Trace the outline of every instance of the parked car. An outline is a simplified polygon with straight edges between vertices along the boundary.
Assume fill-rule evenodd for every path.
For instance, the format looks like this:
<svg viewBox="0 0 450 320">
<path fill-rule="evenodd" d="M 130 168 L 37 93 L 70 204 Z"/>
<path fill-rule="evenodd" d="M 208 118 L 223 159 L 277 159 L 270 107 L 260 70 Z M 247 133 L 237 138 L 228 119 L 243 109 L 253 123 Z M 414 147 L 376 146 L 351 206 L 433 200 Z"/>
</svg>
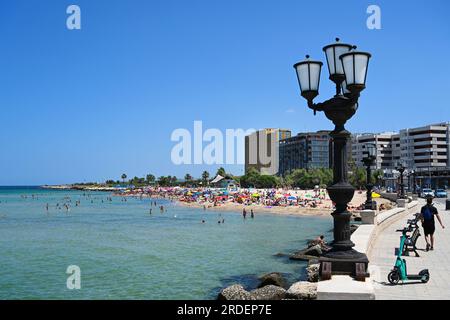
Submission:
<svg viewBox="0 0 450 320">
<path fill-rule="evenodd" d="M 444 189 L 436 189 L 435 196 L 438 198 L 447 198 L 447 191 Z"/>
<path fill-rule="evenodd" d="M 427 198 L 425 197 L 430 196 L 434 197 L 435 195 L 433 190 L 429 188 L 425 188 L 423 189 L 422 190 L 420 196 L 423 198 Z"/>
</svg>

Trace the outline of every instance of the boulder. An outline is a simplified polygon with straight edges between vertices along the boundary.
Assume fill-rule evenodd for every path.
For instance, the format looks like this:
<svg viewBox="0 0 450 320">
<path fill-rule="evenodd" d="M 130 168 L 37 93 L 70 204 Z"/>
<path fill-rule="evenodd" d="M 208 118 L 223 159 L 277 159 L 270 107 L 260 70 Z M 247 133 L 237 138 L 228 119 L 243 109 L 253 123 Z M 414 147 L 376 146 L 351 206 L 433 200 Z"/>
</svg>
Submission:
<svg viewBox="0 0 450 320">
<path fill-rule="evenodd" d="M 306 269 L 307 274 L 307 278 L 308 282 L 318 282 L 319 280 L 319 274 L 320 264 L 310 264 Z"/>
<path fill-rule="evenodd" d="M 238 284 L 234 284 L 224 289 L 220 292 L 218 296 L 218 300 L 255 300 L 249 292 L 245 290 L 243 286 Z"/>
<path fill-rule="evenodd" d="M 314 256 L 318 257 L 318 256 L 322 255 L 322 249 L 319 243 L 315 245 L 310 247 L 303 252 L 304 255 Z"/>
<path fill-rule="evenodd" d="M 298 252 L 293 254 L 288 258 L 291 260 L 309 261 L 313 259 L 317 259 L 317 256 L 314 256 L 306 255 L 301 252 Z"/>
<path fill-rule="evenodd" d="M 282 252 L 278 253 L 277 253 L 272 256 L 277 257 L 285 257 L 289 255 L 285 253 L 280 253 Z"/>
<path fill-rule="evenodd" d="M 300 281 L 293 284 L 286 292 L 286 298 L 290 299 L 305 300 L 309 300 L 316 299 L 317 297 L 317 283 L 313 283 L 304 281 Z"/>
<path fill-rule="evenodd" d="M 250 293 L 252 300 L 281 300 L 285 298 L 285 296 L 286 290 L 278 286 L 273 285 L 269 285 L 264 287 L 253 290 Z"/>
<path fill-rule="evenodd" d="M 319 257 L 323 254 L 323 250 L 321 246 L 318 244 L 303 250 L 297 252 L 293 254 L 289 257 L 291 260 L 297 260 L 308 261 L 313 259 L 317 259 Z"/>
<path fill-rule="evenodd" d="M 321 243 L 317 240 L 311 240 L 310 242 L 309 240 L 307 247 L 310 248 L 316 245 L 320 244 Z"/>
<path fill-rule="evenodd" d="M 286 282 L 282 275 L 281 274 L 277 272 L 273 272 L 273 273 L 266 274 L 259 278 L 262 282 L 258 285 L 258 289 L 269 285 L 274 285 L 279 287 L 286 288 Z"/>
</svg>

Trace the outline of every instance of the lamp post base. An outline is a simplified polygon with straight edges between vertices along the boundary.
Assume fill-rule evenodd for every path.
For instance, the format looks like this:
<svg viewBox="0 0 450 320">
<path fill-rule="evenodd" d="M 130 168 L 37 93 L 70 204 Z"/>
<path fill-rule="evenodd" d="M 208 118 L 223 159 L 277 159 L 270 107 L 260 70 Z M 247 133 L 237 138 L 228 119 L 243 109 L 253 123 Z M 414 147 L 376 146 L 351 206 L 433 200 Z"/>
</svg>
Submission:
<svg viewBox="0 0 450 320">
<path fill-rule="evenodd" d="M 342 251 L 331 251 L 319 258 L 320 266 L 319 273 L 321 277 L 321 280 L 326 280 L 330 279 L 332 275 L 348 275 L 353 277 L 360 281 L 365 281 L 365 278 L 370 276 L 367 271 L 369 261 L 366 255 L 357 251 L 353 249 Z"/>
</svg>

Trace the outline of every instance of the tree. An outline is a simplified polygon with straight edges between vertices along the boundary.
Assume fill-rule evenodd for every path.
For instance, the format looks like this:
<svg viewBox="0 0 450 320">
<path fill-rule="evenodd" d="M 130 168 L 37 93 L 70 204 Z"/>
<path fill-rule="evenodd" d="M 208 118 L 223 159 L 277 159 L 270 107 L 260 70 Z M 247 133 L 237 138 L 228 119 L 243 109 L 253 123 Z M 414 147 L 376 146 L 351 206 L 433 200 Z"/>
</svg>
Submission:
<svg viewBox="0 0 450 320">
<path fill-rule="evenodd" d="M 297 169 L 295 170 L 285 177 L 285 184 L 291 186 L 302 188 L 312 188 L 318 185 L 322 187 L 326 187 L 331 185 L 333 180 L 333 173 L 331 169 L 327 168 L 317 168 L 313 169 Z"/>
<path fill-rule="evenodd" d="M 125 173 L 121 175 L 121 180 L 122 178 L 123 183 L 125 183 L 125 178 L 126 180 L 127 176 Z"/>
<path fill-rule="evenodd" d="M 146 179 L 147 184 L 153 184 L 155 181 L 155 176 L 151 174 L 147 174 Z"/>
<path fill-rule="evenodd" d="M 361 167 L 359 167 L 354 169 L 353 169 L 351 174 L 349 174 L 349 178 L 350 184 L 354 187 L 358 189 L 361 189 L 365 187 L 366 183 L 366 169 Z"/>
<path fill-rule="evenodd" d="M 250 168 L 245 175 L 240 177 L 240 183 L 242 187 L 247 188 L 253 187 L 254 188 L 273 188 L 278 186 L 282 183 L 278 177 L 269 175 L 262 175 L 254 168 Z"/>
<path fill-rule="evenodd" d="M 384 173 L 383 170 L 379 169 L 378 169 L 372 172 L 372 178 L 371 182 L 374 184 L 379 184 L 381 183 L 381 179 L 384 177 Z"/>
<path fill-rule="evenodd" d="M 226 172 L 224 168 L 222 167 L 220 167 L 217 171 L 216 176 L 219 175 L 223 177 L 227 176 L 226 175 Z"/>
<path fill-rule="evenodd" d="M 190 174 L 186 174 L 184 178 L 185 182 L 186 185 L 190 185 L 190 183 L 191 183 L 193 179 L 191 175 Z"/>
<path fill-rule="evenodd" d="M 145 178 L 140 178 L 136 176 L 131 180 L 131 184 L 135 186 L 141 186 L 145 184 Z"/>
<path fill-rule="evenodd" d="M 167 177 L 163 176 L 161 176 L 159 177 L 157 182 L 159 186 L 168 186 L 169 182 Z"/>
<path fill-rule="evenodd" d="M 209 178 L 209 173 L 208 171 L 204 171 L 202 174 L 202 180 L 203 186 L 206 186 Z"/>
</svg>

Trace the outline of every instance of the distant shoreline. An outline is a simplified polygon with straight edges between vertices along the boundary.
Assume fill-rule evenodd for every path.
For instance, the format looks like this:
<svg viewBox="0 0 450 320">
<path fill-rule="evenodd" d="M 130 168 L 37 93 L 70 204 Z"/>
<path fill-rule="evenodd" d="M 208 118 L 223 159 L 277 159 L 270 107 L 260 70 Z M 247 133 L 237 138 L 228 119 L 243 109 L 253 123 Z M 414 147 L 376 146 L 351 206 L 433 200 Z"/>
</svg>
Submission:
<svg viewBox="0 0 450 320">
<path fill-rule="evenodd" d="M 83 185 L 45 185 L 41 186 L 38 186 L 43 189 L 58 190 L 68 190 L 89 191 L 99 191 L 116 192 L 121 190 L 125 190 L 127 188 L 122 188 L 103 186 Z"/>
</svg>

